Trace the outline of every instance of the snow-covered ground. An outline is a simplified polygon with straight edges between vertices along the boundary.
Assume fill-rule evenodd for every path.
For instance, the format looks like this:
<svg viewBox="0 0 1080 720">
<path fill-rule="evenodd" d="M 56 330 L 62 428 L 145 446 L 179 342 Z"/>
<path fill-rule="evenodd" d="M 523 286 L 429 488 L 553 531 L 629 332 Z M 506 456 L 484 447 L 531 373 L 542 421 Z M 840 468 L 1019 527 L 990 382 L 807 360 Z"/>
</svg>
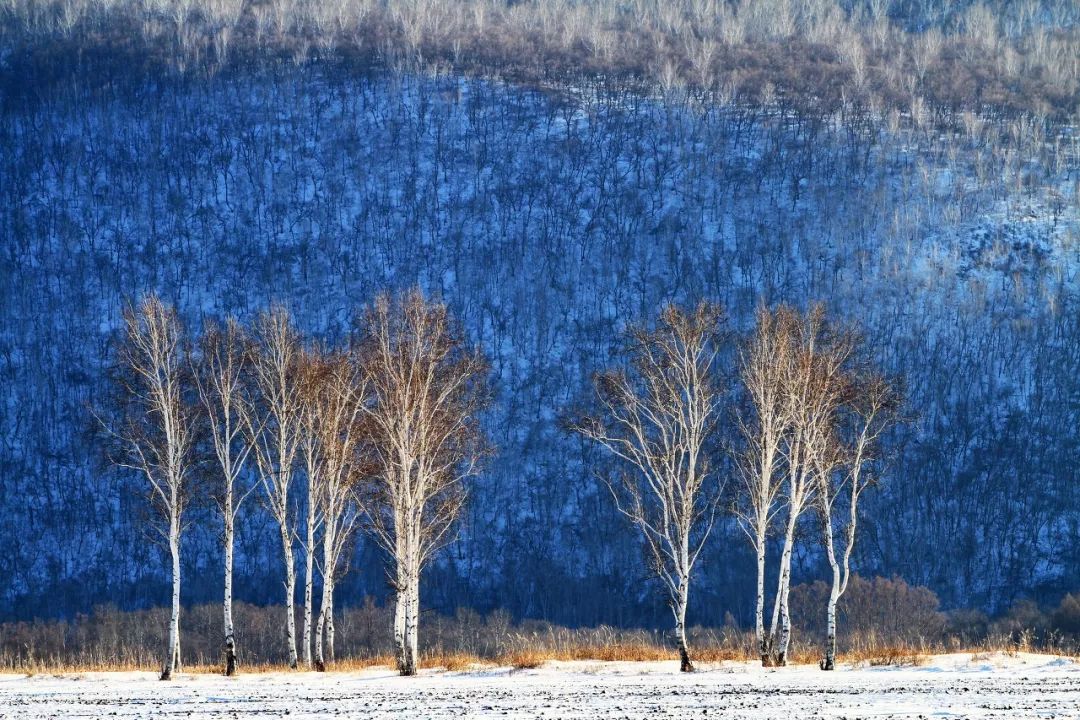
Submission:
<svg viewBox="0 0 1080 720">
<path fill-rule="evenodd" d="M 383 668 L 353 673 L 248 674 L 232 679 L 209 675 L 185 676 L 171 683 L 160 683 L 149 673 L 93 673 L 65 676 L 0 676 L 0 718 L 120 717 L 249 718 L 277 717 L 436 718 L 489 717 L 514 718 L 658 718 L 663 717 L 786 718 L 837 717 L 1080 718 L 1080 664 L 1065 658 L 1021 654 L 1017 656 L 938 655 L 918 668 L 845 668 L 829 674 L 810 667 L 765 670 L 741 663 L 710 666 L 690 675 L 679 674 L 675 663 L 554 663 L 537 670 L 488 669 L 457 673 L 428 672 L 417 678 L 399 678 Z"/>
</svg>

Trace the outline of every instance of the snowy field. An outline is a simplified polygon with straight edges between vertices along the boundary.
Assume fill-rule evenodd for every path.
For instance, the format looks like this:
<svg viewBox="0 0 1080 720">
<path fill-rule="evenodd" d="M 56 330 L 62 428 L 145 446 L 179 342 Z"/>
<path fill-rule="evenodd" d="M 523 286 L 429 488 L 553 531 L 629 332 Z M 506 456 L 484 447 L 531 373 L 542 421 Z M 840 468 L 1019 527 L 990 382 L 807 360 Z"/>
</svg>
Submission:
<svg viewBox="0 0 1080 720">
<path fill-rule="evenodd" d="M 92 673 L 64 676 L 0 676 L 0 718 L 173 717 L 196 718 L 344 717 L 367 718 L 451 718 L 474 717 L 527 718 L 676 718 L 699 717 L 752 718 L 869 717 L 1080 718 L 1080 664 L 1068 659 L 1031 655 L 974 657 L 968 654 L 933 657 L 925 666 L 906 668 L 845 668 L 830 674 L 811 667 L 765 670 L 738 663 L 710 666 L 690 675 L 678 674 L 676 663 L 554 663 L 537 670 L 491 669 L 457 673 L 431 672 L 408 680 L 379 669 L 353 673 L 250 674 L 231 679 L 215 676 L 183 676 L 172 683 L 159 683 L 150 673 Z"/>
</svg>

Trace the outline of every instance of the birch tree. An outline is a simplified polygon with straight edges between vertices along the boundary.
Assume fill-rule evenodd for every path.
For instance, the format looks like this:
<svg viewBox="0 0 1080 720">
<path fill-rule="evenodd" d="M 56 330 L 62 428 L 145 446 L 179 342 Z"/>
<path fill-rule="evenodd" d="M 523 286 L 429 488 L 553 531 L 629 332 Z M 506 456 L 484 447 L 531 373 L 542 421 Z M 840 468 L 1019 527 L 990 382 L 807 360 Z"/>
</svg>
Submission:
<svg viewBox="0 0 1080 720">
<path fill-rule="evenodd" d="M 163 523 L 157 529 L 168 547 L 171 561 L 172 591 L 167 647 L 160 678 L 167 681 L 181 668 L 179 627 L 180 611 L 180 547 L 184 513 L 190 498 L 189 477 L 191 448 L 194 435 L 192 410 L 185 396 L 187 358 L 183 340 L 183 329 L 175 309 L 152 294 L 145 297 L 136 308 L 127 307 L 123 315 L 125 335 L 119 354 L 125 403 L 123 425 L 118 434 L 124 448 L 119 464 L 140 472 L 149 484 L 149 498 Z"/>
<path fill-rule="evenodd" d="M 374 499 L 367 511 L 375 538 L 393 559 L 389 572 L 396 595 L 394 630 L 398 669 L 401 675 L 417 674 L 420 572 L 436 551 L 444 545 L 466 498 L 464 481 L 474 473 L 483 445 L 477 417 L 486 401 L 485 383 L 486 363 L 478 351 L 469 350 L 442 303 L 428 302 L 416 289 L 393 301 L 385 295 L 377 299 L 364 318 L 364 364 L 371 396 L 363 410 L 370 432 L 373 460 Z"/>
<path fill-rule="evenodd" d="M 834 432 L 837 409 L 843 398 L 843 367 L 851 355 L 854 343 L 850 333 L 835 330 L 825 322 L 824 308 L 819 305 L 795 319 L 795 347 L 784 366 L 783 396 L 790 423 L 781 446 L 787 476 L 786 489 L 787 516 L 778 577 L 778 585 L 770 629 L 774 664 L 781 666 L 786 665 L 791 633 L 789 598 L 792 554 L 800 517 L 811 504 L 818 486 L 815 480 L 816 463 L 827 451 Z"/>
<path fill-rule="evenodd" d="M 735 458 L 742 485 L 736 510 L 740 526 L 748 537 L 756 555 L 755 639 L 762 665 L 768 665 L 772 654 L 771 635 L 765 633 L 764 615 L 766 599 L 765 582 L 769 531 L 779 510 L 778 498 L 782 485 L 781 447 L 790 421 L 783 385 L 784 375 L 792 348 L 792 312 L 783 306 L 774 311 L 763 307 L 757 311 L 755 330 L 741 349 L 739 357 L 739 375 L 748 400 L 748 406 L 737 419 L 744 445 Z"/>
<path fill-rule="evenodd" d="M 300 339 L 285 308 L 276 305 L 258 316 L 255 325 L 255 345 L 251 360 L 251 369 L 256 398 L 243 405 L 245 431 L 252 446 L 262 488 L 270 511 L 278 526 L 282 548 L 285 574 L 285 619 L 284 631 L 289 667 L 295 669 L 297 665 L 295 610 L 296 573 L 293 546 L 295 513 L 290 511 L 290 496 L 302 430 L 302 395 L 299 375 L 302 349 Z"/>
<path fill-rule="evenodd" d="M 364 402 L 367 396 L 364 376 L 355 357 L 347 353 L 337 353 L 320 362 L 319 380 L 309 401 L 316 406 L 314 430 L 318 441 L 320 466 L 318 474 L 321 483 L 317 494 L 323 524 L 321 569 L 323 581 L 320 609 L 315 631 L 315 668 L 321 671 L 334 659 L 334 589 L 343 556 L 356 528 L 360 509 L 357 485 L 364 472 L 358 460 L 358 451 L 363 439 L 361 420 Z"/>
<path fill-rule="evenodd" d="M 321 476 L 322 464 L 322 448 L 318 438 L 321 408 L 320 396 L 323 391 L 323 364 L 321 351 L 317 348 L 302 354 L 299 372 L 301 376 L 300 429 L 299 447 L 304 460 L 306 500 L 305 507 L 305 533 L 301 544 L 304 550 L 304 607 L 302 624 L 303 662 L 309 669 L 312 665 L 313 593 L 316 534 L 323 523 L 321 492 L 323 481 Z"/>
<path fill-rule="evenodd" d="M 243 383 L 247 364 L 248 338 L 236 318 L 228 318 L 223 328 L 213 323 L 207 325 L 200 341 L 201 352 L 194 374 L 208 432 L 221 473 L 220 482 L 214 496 L 223 521 L 224 588 L 223 621 L 225 675 L 234 675 L 237 667 L 237 652 L 233 619 L 233 578 L 235 523 L 241 506 L 257 485 L 241 486 L 240 479 L 253 445 L 248 442 L 244 432 L 245 398 Z"/>
<path fill-rule="evenodd" d="M 632 328 L 629 332 L 629 369 L 604 371 L 594 378 L 601 412 L 573 423 L 576 430 L 602 446 L 629 467 L 614 480 L 604 477 L 617 507 L 642 534 L 654 571 L 666 588 L 675 623 L 675 635 L 682 672 L 694 670 L 686 635 L 686 616 L 692 571 L 713 525 L 719 492 L 709 459 L 708 445 L 715 431 L 721 397 L 715 363 L 721 340 L 722 309 L 714 304 L 702 303 L 690 314 L 672 305 L 665 308 L 655 329 Z"/>
<path fill-rule="evenodd" d="M 847 434 L 848 440 L 840 437 L 818 457 L 817 504 L 824 532 L 824 542 L 831 573 L 831 587 L 826 610 L 827 624 L 825 656 L 819 666 L 824 670 L 835 669 L 837 638 L 836 608 L 839 600 L 846 590 L 850 579 L 850 561 L 855 543 L 859 503 L 864 492 L 877 481 L 875 467 L 879 458 L 879 439 L 896 422 L 900 399 L 899 393 L 887 379 L 876 373 L 853 378 L 850 384 L 841 430 Z M 839 552 L 836 546 L 836 535 L 841 537 Z"/>
</svg>

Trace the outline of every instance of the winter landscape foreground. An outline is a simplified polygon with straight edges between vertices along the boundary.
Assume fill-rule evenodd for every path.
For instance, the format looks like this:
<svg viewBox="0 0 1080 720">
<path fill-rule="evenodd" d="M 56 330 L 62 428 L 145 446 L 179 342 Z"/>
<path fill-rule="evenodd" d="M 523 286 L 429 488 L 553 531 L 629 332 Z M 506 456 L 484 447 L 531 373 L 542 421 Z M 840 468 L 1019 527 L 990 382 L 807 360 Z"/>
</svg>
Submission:
<svg viewBox="0 0 1080 720">
<path fill-rule="evenodd" d="M 404 679 L 388 668 L 346 673 L 260 673 L 231 678 L 215 675 L 184 675 L 176 682 L 162 685 L 151 672 L 24 676 L 8 675 L 0 678 L 0 718 L 136 717 L 324 717 L 336 715 L 363 718 L 406 717 L 617 718 L 700 717 L 751 718 L 865 717 L 1080 718 L 1080 663 L 1068 658 L 1020 653 L 1015 655 L 965 653 L 930 657 L 918 667 L 841 667 L 837 673 L 822 673 L 812 666 L 766 669 L 743 663 L 705 664 L 698 673 L 679 673 L 677 663 L 550 663 L 535 671 L 498 668 L 449 673 L 435 671 Z"/>
</svg>

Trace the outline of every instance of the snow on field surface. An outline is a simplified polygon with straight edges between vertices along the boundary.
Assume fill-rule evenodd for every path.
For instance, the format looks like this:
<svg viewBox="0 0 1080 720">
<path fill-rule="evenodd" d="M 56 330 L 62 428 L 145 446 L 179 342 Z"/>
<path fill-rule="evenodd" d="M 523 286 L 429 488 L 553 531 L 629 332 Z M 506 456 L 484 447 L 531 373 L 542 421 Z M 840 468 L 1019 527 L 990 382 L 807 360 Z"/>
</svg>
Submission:
<svg viewBox="0 0 1080 720">
<path fill-rule="evenodd" d="M 399 678 L 384 668 L 352 673 L 249 674 L 230 679 L 215 675 L 183 676 L 171 683 L 159 683 L 151 673 L 90 673 L 62 676 L 0 676 L 0 718 L 74 718 L 99 717 L 270 718 L 274 717 L 437 718 L 489 717 L 512 718 L 811 718 L 930 718 L 1080 718 L 1080 664 L 1065 658 L 1021 654 L 1017 656 L 964 654 L 935 657 L 918 668 L 844 668 L 828 674 L 809 666 L 769 670 L 741 663 L 714 664 L 688 676 L 677 672 L 677 663 L 553 663 L 537 670 L 486 669 L 460 673 L 426 672 L 417 678 Z"/>
</svg>

